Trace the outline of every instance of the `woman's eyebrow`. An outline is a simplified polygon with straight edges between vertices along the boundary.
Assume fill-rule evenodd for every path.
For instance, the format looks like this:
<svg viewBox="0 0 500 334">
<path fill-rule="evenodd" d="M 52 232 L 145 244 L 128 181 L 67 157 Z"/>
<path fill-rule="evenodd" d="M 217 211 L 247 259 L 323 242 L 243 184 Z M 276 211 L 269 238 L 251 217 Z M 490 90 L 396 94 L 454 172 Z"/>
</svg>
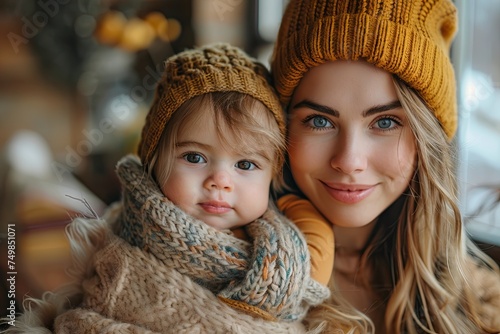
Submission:
<svg viewBox="0 0 500 334">
<path fill-rule="evenodd" d="M 305 99 L 293 105 L 292 109 L 296 109 L 298 108 L 305 107 L 311 109 L 334 116 L 335 117 L 339 117 L 340 113 L 335 109 L 312 101 Z M 362 112 L 363 117 L 367 117 L 375 114 L 395 109 L 402 107 L 401 106 L 400 100 L 396 100 L 385 104 L 377 105 L 366 110 Z"/>
<path fill-rule="evenodd" d="M 375 114 L 391 110 L 396 109 L 401 107 L 401 101 L 398 100 L 387 103 L 388 104 L 383 104 L 372 107 L 362 112 L 363 117 L 367 117 Z"/>
<path fill-rule="evenodd" d="M 316 103 L 307 99 L 305 99 L 293 105 L 292 109 L 296 109 L 298 108 L 305 107 L 311 109 L 337 117 L 340 115 L 338 111 L 327 106 Z"/>
</svg>

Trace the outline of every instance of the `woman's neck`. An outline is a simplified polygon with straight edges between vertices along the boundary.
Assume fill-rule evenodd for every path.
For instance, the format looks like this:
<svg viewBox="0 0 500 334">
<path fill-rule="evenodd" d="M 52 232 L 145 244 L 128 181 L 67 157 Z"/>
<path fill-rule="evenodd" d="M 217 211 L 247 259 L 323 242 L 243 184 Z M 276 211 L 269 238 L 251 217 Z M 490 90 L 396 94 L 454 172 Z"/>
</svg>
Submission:
<svg viewBox="0 0 500 334">
<path fill-rule="evenodd" d="M 333 229 L 335 238 L 335 250 L 336 254 L 341 255 L 351 255 L 356 254 L 360 255 L 365 248 L 369 238 L 375 226 L 376 222 L 374 221 L 362 227 L 354 228 L 341 227 L 333 225 Z"/>
<path fill-rule="evenodd" d="M 342 295 L 351 305 L 371 318 L 375 325 L 377 333 L 385 333 L 384 318 L 386 307 L 387 291 L 381 291 L 371 284 L 373 277 L 373 267 L 365 267 L 361 268 L 361 256 L 366 247 L 372 232 L 377 222 L 375 221 L 365 226 L 358 228 L 346 228 L 334 226 L 335 243 L 334 278 L 338 290 Z"/>
</svg>

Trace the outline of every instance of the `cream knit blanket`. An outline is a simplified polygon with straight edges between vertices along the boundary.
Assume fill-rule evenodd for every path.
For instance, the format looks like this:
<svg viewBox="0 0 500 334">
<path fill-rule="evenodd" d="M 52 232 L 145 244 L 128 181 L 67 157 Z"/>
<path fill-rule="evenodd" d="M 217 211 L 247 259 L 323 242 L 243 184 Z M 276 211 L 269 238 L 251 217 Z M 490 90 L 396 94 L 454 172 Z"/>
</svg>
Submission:
<svg viewBox="0 0 500 334">
<path fill-rule="evenodd" d="M 95 276 L 83 281 L 84 295 L 83 304 L 78 308 L 69 310 L 55 319 L 55 332 L 69 334 L 110 333 L 183 333 L 187 334 L 198 333 L 304 333 L 305 331 L 300 322 L 274 322 L 256 318 L 238 311 L 221 302 L 212 292 L 196 283 L 187 276 L 166 265 L 152 255 L 128 244 L 109 232 L 107 246 L 95 254 Z"/>
</svg>

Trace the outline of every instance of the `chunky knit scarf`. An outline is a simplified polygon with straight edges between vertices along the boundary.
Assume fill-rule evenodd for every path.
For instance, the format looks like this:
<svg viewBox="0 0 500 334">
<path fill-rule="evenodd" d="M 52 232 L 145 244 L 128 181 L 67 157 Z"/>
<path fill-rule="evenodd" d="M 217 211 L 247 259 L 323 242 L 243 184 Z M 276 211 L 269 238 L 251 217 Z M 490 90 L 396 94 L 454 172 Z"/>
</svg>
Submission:
<svg viewBox="0 0 500 334">
<path fill-rule="evenodd" d="M 123 187 L 123 211 L 117 227 L 117 233 L 128 242 L 152 254 L 159 260 L 217 294 L 221 299 L 234 307 L 267 317 L 290 321 L 301 320 L 311 305 L 317 305 L 329 296 L 329 290 L 310 278 L 310 265 L 306 242 L 294 224 L 272 210 L 268 210 L 263 217 L 249 224 L 246 229 L 252 240 L 251 245 L 227 233 L 222 232 L 188 215 L 174 205 L 163 195 L 154 181 L 144 173 L 138 159 L 133 156 L 127 156 L 118 163 L 117 172 Z"/>
</svg>

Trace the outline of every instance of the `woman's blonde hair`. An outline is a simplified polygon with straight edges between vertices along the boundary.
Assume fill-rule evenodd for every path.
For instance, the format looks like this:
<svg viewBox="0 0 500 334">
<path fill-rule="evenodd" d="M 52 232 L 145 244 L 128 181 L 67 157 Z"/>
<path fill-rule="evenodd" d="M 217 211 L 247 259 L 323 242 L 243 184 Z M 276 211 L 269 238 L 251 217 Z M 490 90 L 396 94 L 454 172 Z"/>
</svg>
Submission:
<svg viewBox="0 0 500 334">
<path fill-rule="evenodd" d="M 192 131 L 186 126 L 198 118 L 204 113 L 210 113 L 214 118 L 219 137 L 222 143 L 233 149 L 240 147 L 244 149 L 250 147 L 261 150 L 273 165 L 273 174 L 275 178 L 279 176 L 282 170 L 285 148 L 285 139 L 272 112 L 260 101 L 249 95 L 237 92 L 217 92 L 200 95 L 187 101 L 176 110 L 166 125 L 150 163 L 145 166 L 146 170 L 160 185 L 165 183 L 168 179 L 172 169 L 179 131 Z M 264 115 L 264 121 L 256 117 L 257 113 Z"/>
<path fill-rule="evenodd" d="M 478 313 L 480 300 L 473 288 L 476 283 L 470 277 L 470 267 L 477 265 L 498 271 L 496 264 L 473 245 L 464 232 L 461 215 L 458 207 L 455 147 L 448 140 L 438 121 L 432 112 L 415 92 L 399 79 L 395 78 L 394 82 L 399 99 L 407 115 L 411 130 L 415 136 L 417 151 L 417 165 L 414 176 L 406 192 L 390 207 L 380 215 L 368 246 L 363 254 L 359 276 L 363 278 L 363 272 L 371 272 L 371 281 L 363 282 L 373 287 L 384 283 L 384 277 L 390 282 L 386 311 L 385 316 L 385 325 L 387 333 L 431 333 L 450 334 L 483 332 L 488 333 L 493 331 L 482 323 Z M 375 333 L 374 324 L 366 315 L 354 309 L 339 293 L 332 278 L 330 284 L 332 295 L 328 301 L 310 311 L 306 320 L 310 328 L 324 327 L 323 332 L 331 333 Z"/>
</svg>

